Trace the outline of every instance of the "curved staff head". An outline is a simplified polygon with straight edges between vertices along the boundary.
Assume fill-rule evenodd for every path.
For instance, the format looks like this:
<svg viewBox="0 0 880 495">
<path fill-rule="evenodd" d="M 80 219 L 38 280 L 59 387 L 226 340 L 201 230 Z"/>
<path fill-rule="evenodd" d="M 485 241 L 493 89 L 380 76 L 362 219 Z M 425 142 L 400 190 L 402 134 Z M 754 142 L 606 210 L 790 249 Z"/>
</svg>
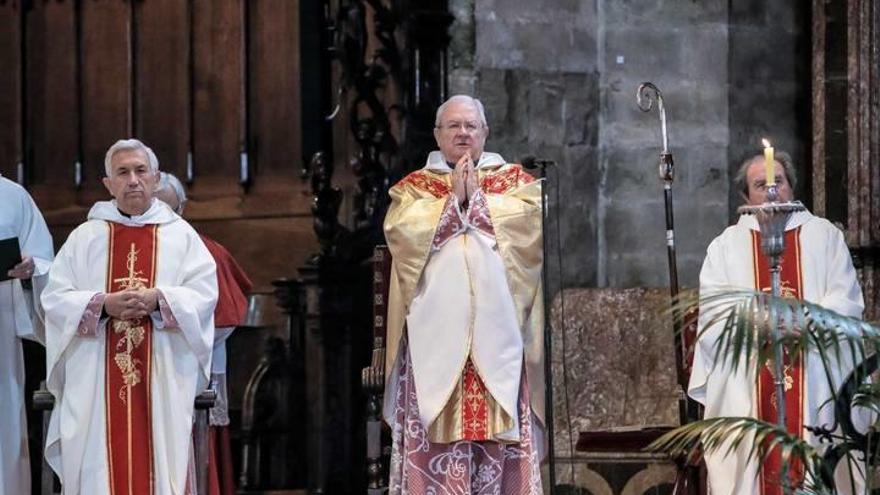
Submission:
<svg viewBox="0 0 880 495">
<path fill-rule="evenodd" d="M 648 112 L 653 108 L 653 104 L 656 99 L 661 123 L 662 147 L 662 153 L 668 153 L 668 141 L 665 108 L 661 91 L 652 82 L 644 82 L 638 86 L 636 97 L 639 108 L 644 112 Z"/>
</svg>

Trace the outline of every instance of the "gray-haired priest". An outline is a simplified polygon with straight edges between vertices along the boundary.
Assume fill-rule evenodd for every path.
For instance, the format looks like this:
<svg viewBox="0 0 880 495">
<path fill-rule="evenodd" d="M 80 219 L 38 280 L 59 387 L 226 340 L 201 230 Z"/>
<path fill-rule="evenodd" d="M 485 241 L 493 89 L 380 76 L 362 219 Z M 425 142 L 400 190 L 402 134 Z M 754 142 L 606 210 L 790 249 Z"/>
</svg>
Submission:
<svg viewBox="0 0 880 495">
<path fill-rule="evenodd" d="M 535 494 L 542 492 L 539 464 L 543 453 L 544 383 L 542 341 L 543 318 L 541 280 L 542 248 L 540 185 L 518 165 L 506 163 L 498 154 L 482 151 L 489 131 L 481 102 L 468 96 L 453 96 L 438 109 L 434 133 L 439 149 L 429 155 L 425 167 L 405 177 L 390 190 L 392 202 L 385 220 L 385 235 L 393 258 L 390 285 L 384 418 L 392 426 L 393 444 L 390 483 L 391 493 L 429 493 L 462 494 L 480 493 Z"/>
<path fill-rule="evenodd" d="M 186 485 L 195 397 L 207 384 L 213 344 L 213 313 L 218 295 L 214 260 L 191 226 L 152 194 L 158 179 L 158 162 L 153 152 L 137 139 L 117 141 L 106 153 L 104 183 L 114 200 L 95 203 L 86 221 L 72 232 L 54 260 L 42 299 L 46 315 L 47 385 L 56 398 L 47 437 L 46 458 L 63 483 L 64 494 L 183 494 Z"/>
<path fill-rule="evenodd" d="M 811 302 L 851 317 L 861 317 L 864 307 L 862 294 L 842 232 L 826 219 L 802 211 L 793 214 L 785 227 L 785 251 L 782 256 L 781 272 L 782 296 Z M 752 417 L 775 423 L 777 419 L 777 400 L 771 369 L 765 364 L 757 374 L 754 366 L 741 365 L 734 368 L 730 360 L 715 361 L 715 349 L 723 323 L 715 320 L 719 312 L 706 306 L 700 311 L 700 329 L 689 386 L 689 395 L 706 406 L 705 417 Z M 769 292 L 771 285 L 767 259 L 761 251 L 761 233 L 754 215 L 742 215 L 736 224 L 729 227 L 710 244 L 700 275 L 700 290 L 702 296 L 734 289 L 754 289 Z M 819 352 L 812 348 L 806 355 L 786 356 L 784 365 L 786 425 L 788 431 L 818 446 L 819 441 L 806 427 L 836 425 L 832 395 Z M 705 454 L 710 492 L 714 495 L 782 495 L 784 491 L 781 482 L 782 456 L 777 448 L 762 464 L 749 460 L 749 441 L 730 453 L 724 448 Z M 747 205 L 755 206 L 765 202 L 767 182 L 763 155 L 747 159 L 740 167 L 735 183 Z M 786 153 L 779 153 L 776 160 L 775 177 L 781 201 L 792 201 L 796 178 L 792 161 Z M 840 361 L 832 364 L 833 385 L 836 389 L 853 365 L 843 357 Z M 848 471 L 840 465 L 837 488 L 841 493 L 850 493 Z M 803 480 L 803 470 L 796 464 L 789 470 L 790 482 L 797 487 Z M 865 415 L 858 411 L 854 419 L 861 422 L 866 420 Z M 856 474 L 856 483 L 863 483 L 863 478 Z"/>
</svg>

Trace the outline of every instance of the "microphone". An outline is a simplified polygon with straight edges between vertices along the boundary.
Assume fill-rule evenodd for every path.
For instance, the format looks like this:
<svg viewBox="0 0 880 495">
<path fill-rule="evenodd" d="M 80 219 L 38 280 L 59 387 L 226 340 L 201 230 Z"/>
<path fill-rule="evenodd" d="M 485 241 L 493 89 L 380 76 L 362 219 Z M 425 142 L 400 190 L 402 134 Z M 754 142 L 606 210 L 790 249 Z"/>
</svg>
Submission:
<svg viewBox="0 0 880 495">
<path fill-rule="evenodd" d="M 556 164 L 555 160 L 541 159 L 537 158 L 532 155 L 527 155 L 522 157 L 520 161 L 521 165 L 526 169 L 532 170 L 537 169 L 544 169 L 551 166 L 555 166 Z"/>
</svg>

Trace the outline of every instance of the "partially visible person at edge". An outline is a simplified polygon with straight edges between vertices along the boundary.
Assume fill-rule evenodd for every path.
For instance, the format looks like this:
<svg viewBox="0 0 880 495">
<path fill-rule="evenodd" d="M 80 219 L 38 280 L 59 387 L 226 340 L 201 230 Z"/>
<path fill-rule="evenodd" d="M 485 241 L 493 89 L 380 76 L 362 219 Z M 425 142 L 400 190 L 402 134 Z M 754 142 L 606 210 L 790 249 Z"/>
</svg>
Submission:
<svg viewBox="0 0 880 495">
<path fill-rule="evenodd" d="M 543 491 L 539 466 L 545 451 L 544 424 L 543 319 L 541 279 L 542 247 L 540 185 L 518 165 L 507 163 L 500 155 L 483 150 L 489 131 L 482 104 L 468 95 L 451 96 L 437 111 L 434 134 L 439 150 L 429 153 L 425 166 L 390 188 L 391 203 L 383 226 L 392 258 L 388 319 L 384 416 L 392 429 L 393 445 L 390 470 L 390 493 L 480 493 L 535 494 Z"/>
<path fill-rule="evenodd" d="M 211 371 L 211 380 L 217 395 L 216 405 L 209 410 L 209 430 L 208 485 L 207 494 L 212 495 L 233 495 L 236 489 L 233 474 L 233 464 L 229 426 L 227 380 L 227 364 L 226 341 L 237 326 L 243 324 L 247 310 L 247 295 L 252 289 L 252 284 L 244 271 L 229 252 L 220 244 L 204 234 L 199 234 L 217 266 L 218 300 L 214 313 L 215 332 Z M 155 193 L 155 197 L 165 202 L 179 215 L 183 215 L 187 199 L 183 185 L 177 177 L 169 173 L 161 172 L 158 186 Z"/>
<path fill-rule="evenodd" d="M 46 459 L 60 479 L 64 495 L 122 493 L 168 495 L 184 493 L 187 478 L 195 398 L 209 383 L 214 332 L 213 314 L 217 298 L 217 280 L 214 259 L 193 229 L 164 203 L 152 197 L 159 176 L 158 161 L 150 148 L 135 139 L 117 141 L 106 153 L 104 184 L 114 200 L 97 202 L 88 214 L 88 220 L 73 230 L 54 261 L 42 299 L 46 317 L 47 388 L 55 397 L 45 448 Z"/>
<path fill-rule="evenodd" d="M 25 370 L 21 338 L 44 342 L 43 325 L 39 302 L 40 292 L 45 285 L 48 271 L 54 256 L 52 239 L 42 215 L 27 191 L 16 183 L 0 176 L 0 240 L 16 238 L 22 256 L 21 261 L 6 271 L 0 282 L 0 415 L 3 419 L 0 423 L 0 495 L 30 494 L 31 490 L 31 478 L 24 396 Z"/>
<path fill-rule="evenodd" d="M 860 318 L 864 308 L 863 297 L 842 231 L 825 219 L 803 211 L 792 214 L 785 228 L 785 245 L 781 274 L 783 296 L 808 301 L 848 316 Z M 705 406 L 705 418 L 722 417 L 752 417 L 775 423 L 777 419 L 775 390 L 770 363 L 765 363 L 756 377 L 755 367 L 742 365 L 734 372 L 730 361 L 712 362 L 722 323 L 705 328 L 718 313 L 701 307 L 699 319 L 699 334 L 689 386 L 689 395 Z M 710 244 L 700 275 L 700 294 L 707 295 L 733 289 L 757 289 L 770 293 L 771 285 L 767 259 L 760 248 L 761 233 L 754 215 L 741 215 L 737 223 L 729 227 Z M 819 353 L 814 348 L 805 355 L 786 357 L 784 369 L 787 430 L 818 446 L 819 440 L 805 427 L 835 425 L 834 406 L 829 400 L 832 394 Z M 712 495 L 781 495 L 781 457 L 778 450 L 762 465 L 747 459 L 750 446 L 747 442 L 728 456 L 724 449 L 705 453 L 709 488 Z M 766 202 L 767 186 L 764 156 L 759 155 L 742 162 L 734 183 L 748 206 Z M 795 170 L 788 153 L 777 153 L 775 173 L 780 202 L 792 201 L 796 182 Z M 854 365 L 847 358 L 831 367 L 833 387 L 838 388 Z M 850 493 L 849 471 L 842 465 L 837 469 L 838 489 L 841 493 Z M 790 471 L 790 481 L 796 484 L 803 482 L 803 470 L 795 464 Z M 853 420 L 867 427 L 867 416 L 857 409 Z M 863 486 L 864 478 L 854 469 L 857 485 Z"/>
</svg>

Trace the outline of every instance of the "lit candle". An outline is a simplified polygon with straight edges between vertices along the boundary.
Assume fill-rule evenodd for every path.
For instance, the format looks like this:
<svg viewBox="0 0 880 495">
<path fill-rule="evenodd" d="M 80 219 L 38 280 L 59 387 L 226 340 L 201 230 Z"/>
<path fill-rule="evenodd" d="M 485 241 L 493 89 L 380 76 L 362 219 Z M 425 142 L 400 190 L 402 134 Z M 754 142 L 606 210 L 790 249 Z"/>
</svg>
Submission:
<svg viewBox="0 0 880 495">
<path fill-rule="evenodd" d="M 774 149 L 766 138 L 761 140 L 764 146 L 765 169 L 766 173 L 766 185 L 768 186 L 775 185 L 775 170 Z"/>
</svg>

